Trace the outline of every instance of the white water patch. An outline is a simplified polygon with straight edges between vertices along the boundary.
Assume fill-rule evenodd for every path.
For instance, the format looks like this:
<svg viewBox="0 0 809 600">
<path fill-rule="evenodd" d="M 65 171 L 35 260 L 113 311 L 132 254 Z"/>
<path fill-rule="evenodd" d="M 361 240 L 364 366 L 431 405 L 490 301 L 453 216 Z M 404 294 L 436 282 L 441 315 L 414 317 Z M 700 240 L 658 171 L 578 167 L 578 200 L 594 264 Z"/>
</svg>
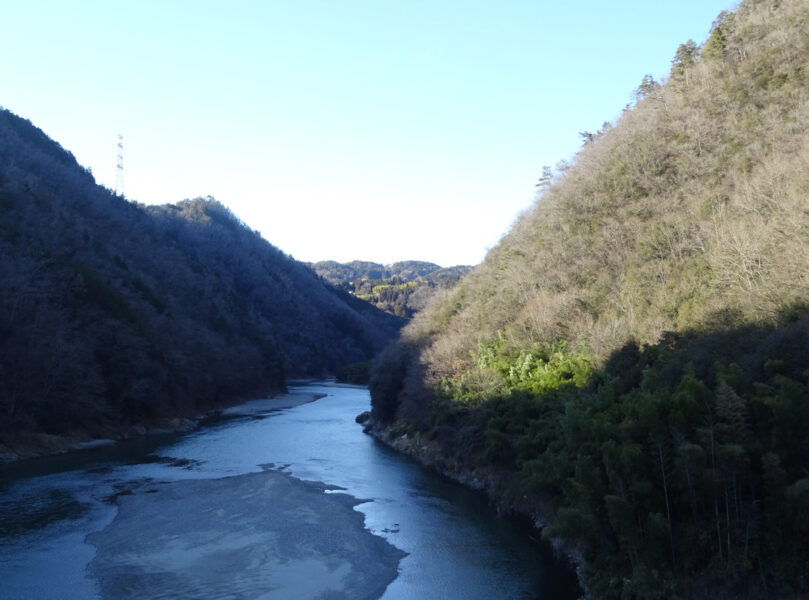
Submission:
<svg viewBox="0 0 809 600">
<path fill-rule="evenodd" d="M 149 483 L 121 498 L 117 517 L 103 530 L 87 537 L 98 548 L 88 570 L 98 581 L 104 598 L 154 600 L 174 598 L 378 598 L 397 574 L 399 561 L 405 554 L 364 528 L 362 515 L 353 510 L 358 501 L 344 494 L 325 494 L 323 485 L 297 480 L 286 474 L 270 471 L 209 480 L 187 480 L 161 484 Z"/>
</svg>

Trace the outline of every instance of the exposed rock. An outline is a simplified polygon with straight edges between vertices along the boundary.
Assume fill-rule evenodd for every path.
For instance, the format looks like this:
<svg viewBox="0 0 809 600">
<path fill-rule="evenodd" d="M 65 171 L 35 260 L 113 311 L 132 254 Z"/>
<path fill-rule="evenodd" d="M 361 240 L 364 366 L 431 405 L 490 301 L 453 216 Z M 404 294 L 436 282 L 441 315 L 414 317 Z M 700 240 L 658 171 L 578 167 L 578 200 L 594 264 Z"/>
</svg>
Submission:
<svg viewBox="0 0 809 600">
<path fill-rule="evenodd" d="M 447 454 L 438 442 L 429 439 L 420 432 L 411 430 L 405 422 L 398 421 L 383 427 L 372 420 L 364 428 L 364 432 L 400 452 L 411 457 L 424 466 L 466 487 L 484 493 L 500 515 L 513 518 L 524 519 L 539 531 L 548 523 L 544 510 L 526 497 L 514 493 L 514 483 L 509 475 L 488 468 L 476 467 Z M 557 555 L 566 558 L 567 562 L 578 572 L 583 568 L 583 560 L 577 548 L 571 546 L 554 538 L 549 540 Z M 584 590 L 583 600 L 589 598 L 587 590 Z M 579 575 L 579 583 L 583 579 Z"/>
</svg>

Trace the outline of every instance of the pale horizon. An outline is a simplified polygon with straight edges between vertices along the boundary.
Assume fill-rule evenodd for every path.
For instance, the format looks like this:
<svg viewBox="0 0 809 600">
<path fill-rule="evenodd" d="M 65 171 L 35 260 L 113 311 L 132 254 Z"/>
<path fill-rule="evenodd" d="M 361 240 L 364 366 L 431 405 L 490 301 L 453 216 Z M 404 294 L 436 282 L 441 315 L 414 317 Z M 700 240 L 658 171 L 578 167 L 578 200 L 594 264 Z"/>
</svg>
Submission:
<svg viewBox="0 0 809 600">
<path fill-rule="evenodd" d="M 579 131 L 595 131 L 618 116 L 646 72 L 664 79 L 678 45 L 691 38 L 701 44 L 718 12 L 733 7 L 725 0 L 689 0 L 671 6 L 634 1 L 608 4 L 590 1 L 575 6 L 516 0 L 505 2 L 410 2 L 404 5 L 359 1 L 342 4 L 320 1 L 295 3 L 243 2 L 225 6 L 213 2 L 109 3 L 98 0 L 71 4 L 52 2 L 17 3 L 6 7 L 0 79 L 5 83 L 0 105 L 35 124 L 69 151 L 106 187 L 115 189 L 117 135 L 123 135 L 125 197 L 146 204 L 174 203 L 186 198 L 213 196 L 282 251 L 306 262 L 363 260 L 385 264 L 418 259 L 444 266 L 477 264 L 505 233 L 519 213 L 531 206 L 542 167 L 572 158 L 580 144 Z"/>
</svg>

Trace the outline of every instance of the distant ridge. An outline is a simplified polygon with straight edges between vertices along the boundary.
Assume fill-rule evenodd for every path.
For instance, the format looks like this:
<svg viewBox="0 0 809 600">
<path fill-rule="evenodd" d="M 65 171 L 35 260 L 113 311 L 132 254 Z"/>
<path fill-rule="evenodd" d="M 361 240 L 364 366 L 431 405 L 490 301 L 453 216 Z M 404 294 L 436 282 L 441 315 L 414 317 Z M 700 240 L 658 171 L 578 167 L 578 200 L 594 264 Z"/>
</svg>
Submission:
<svg viewBox="0 0 809 600">
<path fill-rule="evenodd" d="M 469 266 L 456 266 L 444 268 L 434 263 L 419 261 L 401 261 L 387 265 L 364 261 L 354 261 L 347 263 L 339 263 L 335 261 L 323 261 L 311 264 L 316 273 L 334 285 L 372 304 L 381 310 L 400 317 L 409 318 L 424 307 L 437 290 L 451 288 L 465 275 L 473 268 Z"/>
</svg>

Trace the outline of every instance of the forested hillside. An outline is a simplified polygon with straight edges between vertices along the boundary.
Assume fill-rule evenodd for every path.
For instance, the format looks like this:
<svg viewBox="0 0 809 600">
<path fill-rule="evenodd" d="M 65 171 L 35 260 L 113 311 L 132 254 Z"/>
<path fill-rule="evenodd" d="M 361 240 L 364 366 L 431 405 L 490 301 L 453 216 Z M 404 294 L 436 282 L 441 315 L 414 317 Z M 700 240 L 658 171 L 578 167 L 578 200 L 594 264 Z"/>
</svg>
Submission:
<svg viewBox="0 0 809 600">
<path fill-rule="evenodd" d="M 809 4 L 803 0 L 747 0 L 733 13 L 720 14 L 703 45 L 688 41 L 675 50 L 670 76 L 662 84 L 644 76 L 631 106 L 599 132 L 583 132 L 584 145 L 573 161 L 543 175 L 537 200 L 478 268 L 416 316 L 376 366 L 371 383 L 375 432 L 450 475 L 485 487 L 504 509 L 528 513 L 545 525 L 543 534 L 564 546 L 580 563 L 582 584 L 597 598 L 793 598 L 809 596 L 809 203 Z"/>
<path fill-rule="evenodd" d="M 334 374 L 344 364 L 367 360 L 396 334 L 400 321 L 321 281 L 313 271 L 269 244 L 213 199 L 187 200 L 171 206 L 147 207 L 131 203 L 96 185 L 92 175 L 79 166 L 71 155 L 28 122 L 4 110 L 0 114 L 0 428 L 0 440 L 12 446 L 42 433 L 74 436 L 78 439 L 116 434 L 121 426 L 144 424 L 170 416 L 185 416 L 250 395 L 284 390 L 286 376 Z"/>
<path fill-rule="evenodd" d="M 443 268 L 433 263 L 418 261 L 402 261 L 386 265 L 364 261 L 353 261 L 349 263 L 339 263 L 335 261 L 321 261 L 312 265 L 313 269 L 322 277 L 334 285 L 388 313 L 405 318 L 410 318 L 425 306 L 430 297 L 439 290 L 449 288 L 456 284 L 460 278 L 472 269 L 468 266 L 456 266 Z"/>
</svg>

